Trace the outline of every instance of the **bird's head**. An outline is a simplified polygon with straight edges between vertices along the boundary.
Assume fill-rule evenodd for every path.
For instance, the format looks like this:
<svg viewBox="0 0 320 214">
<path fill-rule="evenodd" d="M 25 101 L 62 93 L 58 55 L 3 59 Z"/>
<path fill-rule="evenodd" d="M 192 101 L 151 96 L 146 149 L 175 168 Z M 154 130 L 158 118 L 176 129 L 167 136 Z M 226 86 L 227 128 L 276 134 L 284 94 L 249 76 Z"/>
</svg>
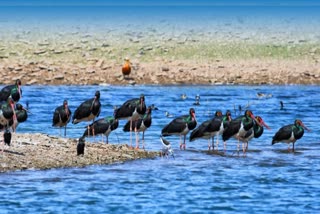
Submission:
<svg viewBox="0 0 320 214">
<path fill-rule="evenodd" d="M 217 117 L 222 116 L 222 111 L 221 110 L 217 110 L 215 113 L 215 116 L 219 116 Z"/>
<path fill-rule="evenodd" d="M 297 126 L 300 126 L 307 130 L 308 132 L 312 131 L 310 129 L 306 127 L 300 119 L 296 119 L 294 124 Z"/>
<path fill-rule="evenodd" d="M 270 130 L 270 128 L 263 120 L 260 116 L 256 116 L 255 118 L 255 122 L 256 121 L 258 125 L 262 127 L 263 126 Z"/>
<path fill-rule="evenodd" d="M 95 94 L 95 99 L 99 100 L 100 98 L 100 91 L 96 91 Z"/>
<path fill-rule="evenodd" d="M 227 110 L 226 113 L 226 115 L 228 119 L 228 121 L 231 121 L 232 119 L 231 115 L 231 111 L 229 110 Z"/>
<path fill-rule="evenodd" d="M 192 118 L 192 120 L 196 120 L 195 108 L 194 110 L 194 108 L 190 108 L 189 113 L 189 114 Z"/>
</svg>

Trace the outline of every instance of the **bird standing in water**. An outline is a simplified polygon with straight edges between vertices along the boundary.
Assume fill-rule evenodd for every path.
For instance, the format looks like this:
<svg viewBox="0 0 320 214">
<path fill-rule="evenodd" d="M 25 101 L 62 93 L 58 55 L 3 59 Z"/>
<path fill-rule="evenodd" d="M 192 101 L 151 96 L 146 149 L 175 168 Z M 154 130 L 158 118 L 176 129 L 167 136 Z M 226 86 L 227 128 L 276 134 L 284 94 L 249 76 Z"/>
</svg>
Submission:
<svg viewBox="0 0 320 214">
<path fill-rule="evenodd" d="M 294 148 L 295 142 L 299 139 L 301 139 L 304 134 L 304 129 L 305 129 L 310 132 L 310 130 L 305 126 L 301 120 L 297 119 L 296 119 L 293 124 L 288 125 L 284 126 L 278 130 L 274 136 L 273 135 L 272 145 L 279 142 L 283 142 L 288 144 L 288 150 L 290 150 L 290 143 L 293 143 L 292 152 L 294 152 Z"/>
<path fill-rule="evenodd" d="M 185 149 L 186 147 L 185 143 L 186 137 L 186 136 L 190 130 L 192 130 L 196 127 L 197 123 L 195 113 L 194 107 L 189 109 L 189 114 L 178 117 L 173 120 L 162 129 L 162 136 L 179 135 L 180 137 L 180 149 Z M 184 137 L 183 142 L 182 142 L 181 138 L 182 136 Z"/>
<path fill-rule="evenodd" d="M 22 96 L 21 84 L 21 80 L 19 79 L 18 78 L 15 82 L 15 84 L 6 86 L 5 87 L 1 89 L 0 94 L 0 101 L 7 101 L 7 100 L 10 95 L 15 103 L 19 101 Z"/>
<path fill-rule="evenodd" d="M 208 120 L 204 122 L 199 126 L 195 129 L 194 129 L 190 135 L 190 142 L 200 138 L 207 139 L 208 139 L 208 151 L 211 148 L 210 139 L 212 139 L 212 145 L 214 151 L 214 138 L 216 135 L 217 147 L 219 142 L 218 139 L 218 135 L 221 135 L 223 132 L 227 123 L 232 120 L 231 119 L 231 112 L 227 111 L 225 116 L 223 116 L 221 110 L 217 110 L 213 118 Z"/>
<path fill-rule="evenodd" d="M 125 58 L 125 61 L 122 67 L 122 73 L 125 79 L 130 75 L 131 71 L 131 64 L 129 58 Z"/>
<path fill-rule="evenodd" d="M 126 119 L 130 121 L 130 145 L 132 149 L 132 132 L 134 126 L 136 132 L 137 125 L 133 126 L 133 123 L 138 121 L 145 114 L 146 110 L 145 98 L 143 94 L 142 95 L 141 93 L 140 98 L 135 98 L 128 100 L 115 110 L 115 119 Z M 136 149 L 138 149 L 138 140 L 136 137 Z"/>
<path fill-rule="evenodd" d="M 61 127 L 65 127 L 64 136 L 66 136 L 66 129 L 67 125 L 70 121 L 72 112 L 68 106 L 68 102 L 69 101 L 65 100 L 63 101 L 63 105 L 57 107 L 54 112 L 52 122 L 52 126 L 60 127 L 60 137 L 61 135 Z"/>
</svg>

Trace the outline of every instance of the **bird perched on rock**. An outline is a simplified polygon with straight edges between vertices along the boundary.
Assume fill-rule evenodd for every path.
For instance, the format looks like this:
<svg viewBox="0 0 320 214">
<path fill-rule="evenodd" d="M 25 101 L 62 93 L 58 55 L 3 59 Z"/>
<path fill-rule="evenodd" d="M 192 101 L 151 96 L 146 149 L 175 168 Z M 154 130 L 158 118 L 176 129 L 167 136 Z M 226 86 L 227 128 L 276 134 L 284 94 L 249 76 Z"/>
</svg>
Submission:
<svg viewBox="0 0 320 214">
<path fill-rule="evenodd" d="M 150 127 L 152 123 L 152 119 L 151 115 L 152 111 L 152 107 L 150 106 L 149 106 L 146 111 L 146 112 L 141 119 L 140 117 L 136 122 L 131 125 L 133 125 L 132 129 L 134 129 L 136 133 L 137 136 L 138 134 L 138 132 L 142 132 L 142 136 L 143 148 L 144 150 L 144 132 Z M 123 129 L 123 131 L 128 132 L 130 131 L 130 121 L 128 121 L 125 125 Z M 139 147 L 139 136 L 135 138 L 138 139 L 138 142 L 136 142 L 137 146 L 138 149 Z"/>
<path fill-rule="evenodd" d="M 129 76 L 131 72 L 131 64 L 129 58 L 128 59 L 126 56 L 125 61 L 122 67 L 122 73 L 125 78 Z"/>
<path fill-rule="evenodd" d="M 106 142 L 108 145 L 108 137 L 110 133 L 114 130 L 118 128 L 119 123 L 118 119 L 114 119 L 114 117 L 106 117 L 97 120 L 91 124 L 89 126 L 84 132 L 82 137 L 91 136 L 94 134 L 97 135 L 101 134 L 106 136 Z"/>
<path fill-rule="evenodd" d="M 66 137 L 66 129 L 67 125 L 70 121 L 72 112 L 68 106 L 68 102 L 69 101 L 65 100 L 63 101 L 63 105 L 57 107 L 54 112 L 52 122 L 52 126 L 59 127 L 60 127 L 60 136 L 61 134 L 61 127 L 65 127 L 64 137 L 65 135 Z"/>
<path fill-rule="evenodd" d="M 115 119 L 126 119 L 130 121 L 130 145 L 132 148 L 132 137 L 133 123 L 140 119 L 145 113 L 146 111 L 145 97 L 142 93 L 139 98 L 135 98 L 128 100 L 115 110 Z M 136 145 L 136 149 L 137 147 L 139 145 Z M 137 138 L 136 141 L 137 143 Z"/>
<path fill-rule="evenodd" d="M 11 96 L 14 102 L 18 102 L 22 96 L 21 84 L 21 80 L 19 79 L 18 78 L 15 82 L 15 84 L 6 86 L 5 87 L 1 89 L 0 94 L 0 102 L 3 101 L 7 101 L 8 97 Z"/>
<path fill-rule="evenodd" d="M 293 145 L 292 150 L 294 153 L 294 148 L 295 142 L 299 139 L 301 139 L 304 134 L 304 129 L 307 129 L 305 130 L 310 131 L 303 123 L 301 120 L 297 119 L 294 122 L 294 124 L 291 124 L 284 126 L 277 131 L 273 137 L 272 144 L 272 145 L 276 144 L 274 143 L 283 142 L 288 144 L 288 150 L 290 150 L 290 143 L 294 144 Z"/>
<path fill-rule="evenodd" d="M 96 91 L 95 94 L 94 98 L 92 98 L 81 103 L 79 107 L 78 107 L 73 115 L 72 123 L 75 124 L 76 124 L 82 121 L 88 121 L 93 120 L 93 122 L 95 118 L 98 117 L 101 111 L 100 95 L 100 91 Z M 94 129 L 93 131 L 93 136 L 94 134 Z M 88 128 L 89 130 L 89 126 L 88 124 Z"/>
<path fill-rule="evenodd" d="M 162 136 L 179 135 L 180 137 L 180 149 L 185 149 L 185 142 L 186 136 L 190 130 L 192 130 L 196 127 L 197 123 L 195 113 L 194 107 L 189 109 L 189 114 L 178 117 L 174 119 L 162 129 Z M 183 142 L 182 142 L 181 138 L 182 136 L 184 137 Z"/>
<path fill-rule="evenodd" d="M 80 137 L 77 145 L 77 153 L 78 157 L 80 155 L 84 155 L 85 143 L 85 137 L 81 137 L 81 139 Z"/>
</svg>

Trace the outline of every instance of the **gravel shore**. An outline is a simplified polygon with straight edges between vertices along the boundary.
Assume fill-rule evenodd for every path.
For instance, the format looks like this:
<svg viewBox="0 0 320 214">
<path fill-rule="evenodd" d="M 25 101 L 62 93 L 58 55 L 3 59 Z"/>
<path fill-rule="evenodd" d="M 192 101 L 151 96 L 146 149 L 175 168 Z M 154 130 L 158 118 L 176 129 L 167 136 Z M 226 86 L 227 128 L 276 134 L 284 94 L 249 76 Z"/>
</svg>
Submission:
<svg viewBox="0 0 320 214">
<path fill-rule="evenodd" d="M 160 152 L 130 149 L 126 144 L 118 144 L 92 143 L 86 142 L 85 153 L 83 156 L 77 156 L 76 148 L 77 144 L 77 139 L 63 138 L 55 137 L 44 134 L 23 134 L 13 133 L 12 141 L 10 146 L 6 146 L 2 154 L 0 150 L 0 172 L 6 172 L 19 170 L 36 169 L 44 169 L 68 167 L 82 167 L 97 164 L 106 164 L 119 163 L 132 160 L 147 158 L 152 158 L 159 157 Z"/>
</svg>

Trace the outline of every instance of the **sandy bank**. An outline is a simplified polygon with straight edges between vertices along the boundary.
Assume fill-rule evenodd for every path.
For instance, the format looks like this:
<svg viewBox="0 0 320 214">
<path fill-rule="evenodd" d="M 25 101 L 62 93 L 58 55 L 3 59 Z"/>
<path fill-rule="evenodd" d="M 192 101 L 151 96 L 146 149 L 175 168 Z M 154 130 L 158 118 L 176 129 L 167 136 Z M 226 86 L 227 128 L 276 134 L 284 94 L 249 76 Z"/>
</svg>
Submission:
<svg viewBox="0 0 320 214">
<path fill-rule="evenodd" d="M 14 133 L 12 140 L 12 144 L 10 147 L 6 146 L 4 153 L 0 154 L 0 172 L 5 172 L 18 170 L 35 169 L 45 169 L 67 167 L 81 167 L 96 164 L 109 164 L 145 158 L 154 158 L 159 156 L 159 152 L 155 152 L 140 150 L 132 150 L 126 145 L 117 145 L 97 143 L 86 143 L 85 154 L 84 156 L 77 156 L 76 153 L 77 139 L 61 138 L 50 136 L 46 134 L 18 134 Z"/>
</svg>

